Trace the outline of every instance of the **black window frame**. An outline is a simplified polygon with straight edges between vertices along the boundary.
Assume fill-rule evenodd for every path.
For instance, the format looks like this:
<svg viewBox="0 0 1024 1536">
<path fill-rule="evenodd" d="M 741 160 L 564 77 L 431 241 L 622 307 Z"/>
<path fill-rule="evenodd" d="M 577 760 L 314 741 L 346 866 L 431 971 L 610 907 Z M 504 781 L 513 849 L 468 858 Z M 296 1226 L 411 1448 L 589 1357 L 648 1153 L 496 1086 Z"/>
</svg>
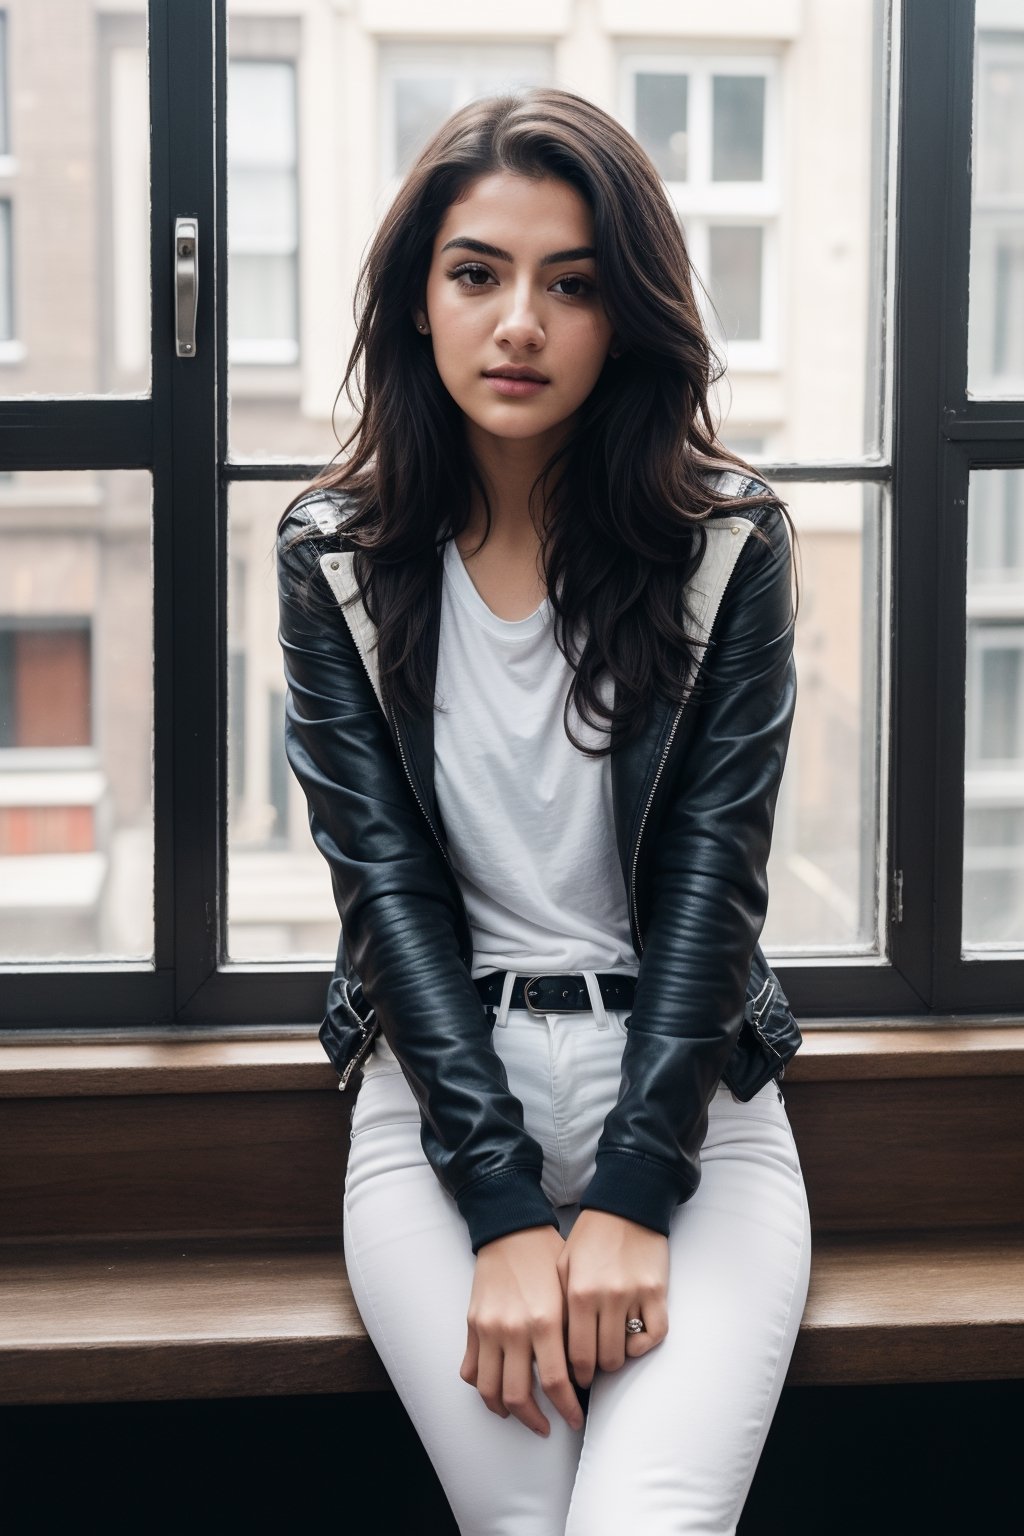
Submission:
<svg viewBox="0 0 1024 1536">
<path fill-rule="evenodd" d="M 152 129 L 152 396 L 0 400 L 0 470 L 143 468 L 153 472 L 155 702 L 155 963 L 0 965 L 3 1024 L 34 1029 L 179 1025 L 231 1031 L 306 1027 L 320 1019 L 332 964 L 226 962 L 227 758 L 227 503 L 230 486 L 248 481 L 284 482 L 311 479 L 317 463 L 233 462 L 228 458 L 226 369 L 226 270 L 226 0 L 148 0 Z M 764 464 L 764 473 L 783 493 L 788 482 L 873 481 L 892 485 L 890 776 L 887 787 L 888 959 L 781 963 L 778 973 L 800 1017 L 817 1025 L 1019 1012 L 1024 990 L 1024 958 L 963 960 L 961 948 L 967 486 L 971 468 L 1024 467 L 1024 400 L 970 400 L 967 390 L 974 0 L 894 0 L 893 20 L 900 39 L 896 115 L 891 467 L 869 461 Z M 198 218 L 200 262 L 197 356 L 186 361 L 173 356 L 171 246 L 174 218 Z M 876 168 L 888 153 L 886 124 L 874 124 Z M 876 48 L 888 47 L 888 29 L 877 28 Z"/>
</svg>

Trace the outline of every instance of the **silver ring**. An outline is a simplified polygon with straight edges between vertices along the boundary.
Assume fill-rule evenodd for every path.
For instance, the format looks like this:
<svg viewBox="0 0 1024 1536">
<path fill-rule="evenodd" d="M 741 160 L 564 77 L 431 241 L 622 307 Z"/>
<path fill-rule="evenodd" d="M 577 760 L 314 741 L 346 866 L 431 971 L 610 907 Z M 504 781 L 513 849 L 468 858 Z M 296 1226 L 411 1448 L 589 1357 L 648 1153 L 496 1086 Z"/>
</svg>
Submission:
<svg viewBox="0 0 1024 1536">
<path fill-rule="evenodd" d="M 637 1316 L 627 1319 L 625 1327 L 627 1334 L 637 1335 L 646 1331 L 646 1326 L 643 1320 Z"/>
</svg>

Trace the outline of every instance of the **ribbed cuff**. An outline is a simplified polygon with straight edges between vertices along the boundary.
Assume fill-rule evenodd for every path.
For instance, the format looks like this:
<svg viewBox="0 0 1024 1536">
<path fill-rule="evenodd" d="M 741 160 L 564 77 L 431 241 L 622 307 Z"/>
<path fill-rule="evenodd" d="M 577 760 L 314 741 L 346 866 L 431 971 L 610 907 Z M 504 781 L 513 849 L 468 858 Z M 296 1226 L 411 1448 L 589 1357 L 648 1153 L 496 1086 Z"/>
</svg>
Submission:
<svg viewBox="0 0 1024 1536">
<path fill-rule="evenodd" d="M 580 1201 L 581 1208 L 602 1210 L 651 1228 L 667 1236 L 673 1211 L 682 1198 L 677 1177 L 663 1164 L 638 1154 L 608 1150 L 597 1154 L 595 1172 Z"/>
<path fill-rule="evenodd" d="M 511 1232 L 541 1225 L 559 1226 L 553 1209 L 540 1188 L 538 1176 L 526 1169 L 518 1168 L 491 1175 L 468 1186 L 455 1197 L 460 1212 L 467 1224 L 474 1254 L 485 1244 Z"/>
</svg>

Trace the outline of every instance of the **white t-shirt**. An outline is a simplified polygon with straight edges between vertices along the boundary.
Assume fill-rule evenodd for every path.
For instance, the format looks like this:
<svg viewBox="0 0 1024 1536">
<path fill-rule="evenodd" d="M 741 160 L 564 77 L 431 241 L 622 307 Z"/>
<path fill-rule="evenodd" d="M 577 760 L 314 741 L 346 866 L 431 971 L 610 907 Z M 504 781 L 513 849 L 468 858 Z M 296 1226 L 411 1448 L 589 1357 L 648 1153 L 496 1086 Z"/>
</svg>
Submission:
<svg viewBox="0 0 1024 1536">
<path fill-rule="evenodd" d="M 466 903 L 474 942 L 473 977 L 499 968 L 528 973 L 611 969 L 636 975 L 638 962 L 631 943 L 625 885 L 615 843 L 609 757 L 589 758 L 568 742 L 562 714 L 573 672 L 555 642 L 550 599 L 524 620 L 510 621 L 495 616 L 476 589 L 453 539 L 446 546 L 435 699 L 435 789 L 449 841 L 449 853 Z M 608 739 L 572 715 L 573 730 L 590 745 Z"/>
</svg>

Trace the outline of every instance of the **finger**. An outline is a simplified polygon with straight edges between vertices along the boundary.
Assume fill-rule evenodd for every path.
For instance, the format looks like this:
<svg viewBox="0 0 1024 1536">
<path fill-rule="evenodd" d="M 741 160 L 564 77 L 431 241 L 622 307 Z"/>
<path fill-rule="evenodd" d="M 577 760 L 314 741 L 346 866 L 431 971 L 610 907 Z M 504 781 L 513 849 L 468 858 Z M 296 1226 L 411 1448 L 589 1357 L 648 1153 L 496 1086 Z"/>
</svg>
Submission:
<svg viewBox="0 0 1024 1536">
<path fill-rule="evenodd" d="M 568 1339 L 569 1357 L 576 1382 L 582 1387 L 589 1387 L 592 1383 L 597 1361 L 597 1315 L 595 1302 L 589 1297 L 572 1294 L 571 1285 L 568 1300 Z"/>
<path fill-rule="evenodd" d="M 638 1299 L 634 1299 L 632 1303 L 627 1307 L 626 1315 L 627 1323 L 630 1319 L 639 1318 L 644 1322 L 645 1327 L 643 1332 L 635 1333 L 625 1332 L 624 1350 L 626 1358 L 634 1358 L 645 1352 L 650 1347 L 647 1320 L 647 1309 Z"/>
<path fill-rule="evenodd" d="M 625 1304 L 606 1299 L 599 1313 L 597 1335 L 597 1358 L 600 1369 L 610 1372 L 619 1369 L 624 1364 L 626 1337 L 625 1324 L 628 1313 Z"/>
<path fill-rule="evenodd" d="M 549 1422 L 538 1406 L 533 1395 L 534 1381 L 532 1369 L 533 1355 L 529 1342 L 506 1350 L 504 1360 L 502 1395 L 506 1409 L 525 1426 L 540 1435 L 545 1436 L 551 1431 Z"/>
<path fill-rule="evenodd" d="M 569 1375 L 562 1329 L 560 1325 L 557 1329 L 541 1332 L 535 1337 L 534 1344 L 539 1380 L 544 1394 L 573 1430 L 580 1430 L 583 1426 L 583 1414 Z"/>
<path fill-rule="evenodd" d="M 460 1377 L 470 1385 L 476 1385 L 479 1353 L 479 1341 L 475 1329 L 470 1325 L 467 1329 L 467 1346 L 460 1369 Z"/>
<path fill-rule="evenodd" d="M 668 1317 L 666 1299 L 662 1296 L 650 1297 L 629 1312 L 628 1316 L 641 1316 L 645 1323 L 645 1332 L 628 1337 L 627 1354 L 632 1357 L 639 1356 L 648 1352 L 664 1339 L 668 1330 Z"/>
<path fill-rule="evenodd" d="M 476 1376 L 476 1386 L 487 1407 L 499 1416 L 505 1418 L 510 1415 L 504 1404 L 502 1392 L 503 1376 L 503 1351 L 485 1340 L 480 1345 Z"/>
</svg>

